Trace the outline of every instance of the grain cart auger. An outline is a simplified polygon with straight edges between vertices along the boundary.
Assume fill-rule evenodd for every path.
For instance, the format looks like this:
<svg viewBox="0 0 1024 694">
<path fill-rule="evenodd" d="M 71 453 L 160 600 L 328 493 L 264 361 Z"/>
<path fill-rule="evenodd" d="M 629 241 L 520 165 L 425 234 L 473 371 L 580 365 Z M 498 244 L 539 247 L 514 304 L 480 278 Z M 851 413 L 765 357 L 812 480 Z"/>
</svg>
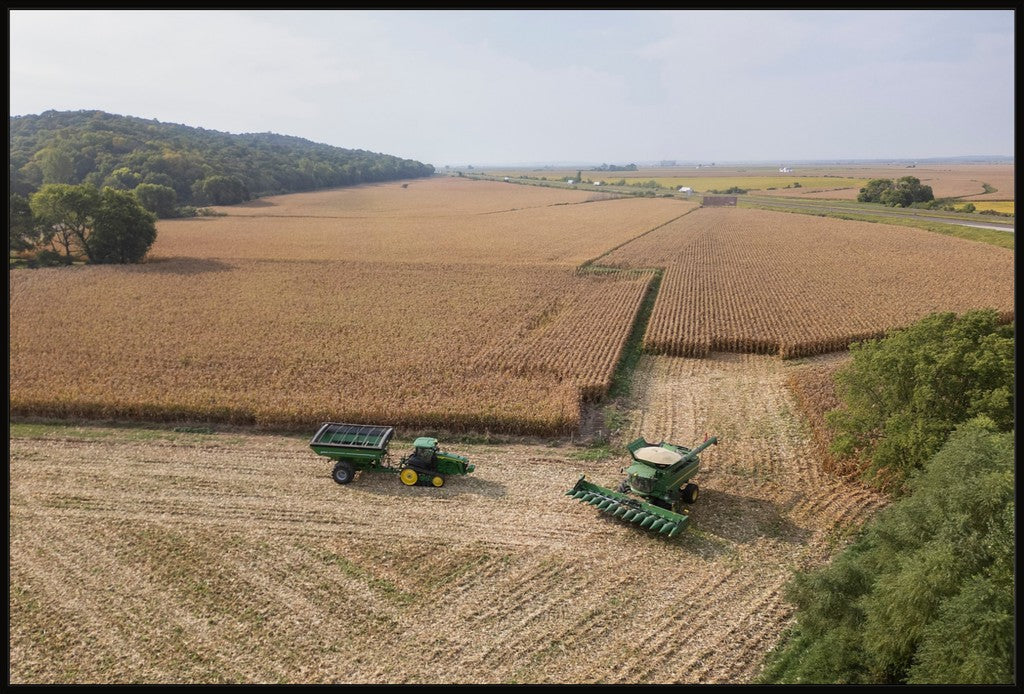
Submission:
<svg viewBox="0 0 1024 694">
<path fill-rule="evenodd" d="M 700 469 L 699 454 L 711 445 L 719 443 L 717 437 L 711 437 L 693 449 L 665 442 L 653 444 L 640 437 L 628 445 L 633 462 L 625 471 L 627 475 L 616 492 L 585 480 L 585 475 L 581 475 L 575 486 L 567 491 L 567 495 L 597 507 L 601 511 L 639 525 L 644 528 L 673 537 L 683 529 L 689 520 L 687 505 L 697 501 L 698 486 L 689 481 Z"/>
<path fill-rule="evenodd" d="M 357 470 L 398 472 L 401 482 L 410 486 L 418 484 L 439 487 L 444 484 L 445 475 L 464 475 L 473 472 L 475 466 L 462 456 L 438 450 L 437 438 L 419 437 L 413 443 L 413 453 L 404 457 L 397 464 L 392 464 L 388 447 L 394 432 L 394 427 L 326 422 L 321 425 L 309 444 L 314 451 L 335 461 L 332 477 L 339 484 L 346 484 L 352 481 Z"/>
</svg>

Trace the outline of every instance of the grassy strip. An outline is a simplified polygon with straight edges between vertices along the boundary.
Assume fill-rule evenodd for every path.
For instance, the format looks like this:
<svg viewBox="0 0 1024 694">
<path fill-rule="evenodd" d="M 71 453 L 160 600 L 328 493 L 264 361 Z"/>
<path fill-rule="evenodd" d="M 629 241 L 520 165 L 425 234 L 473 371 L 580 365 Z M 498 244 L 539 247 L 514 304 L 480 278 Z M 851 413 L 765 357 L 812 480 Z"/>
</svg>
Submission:
<svg viewBox="0 0 1024 694">
<path fill-rule="evenodd" d="M 663 273 L 662 269 L 656 269 L 640 307 L 632 329 L 623 348 L 622 356 L 613 374 L 609 392 L 610 398 L 616 398 L 628 396 L 631 390 L 634 371 L 643 353 L 642 342 L 658 293 Z"/>
<path fill-rule="evenodd" d="M 996 230 L 978 228 L 911 218 L 893 217 L 880 217 L 862 214 L 827 212 L 778 207 L 769 205 L 749 203 L 749 206 L 754 208 L 841 219 L 919 228 L 938 233 L 1014 250 L 1014 234 Z"/>
</svg>

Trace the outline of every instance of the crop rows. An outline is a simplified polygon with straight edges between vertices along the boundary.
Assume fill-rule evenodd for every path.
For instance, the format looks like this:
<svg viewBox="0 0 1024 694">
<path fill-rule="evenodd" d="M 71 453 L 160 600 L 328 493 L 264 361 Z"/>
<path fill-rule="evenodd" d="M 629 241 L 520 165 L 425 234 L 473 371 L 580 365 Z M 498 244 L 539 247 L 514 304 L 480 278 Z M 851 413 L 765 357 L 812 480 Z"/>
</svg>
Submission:
<svg viewBox="0 0 1024 694">
<path fill-rule="evenodd" d="M 290 260 L 341 260 L 357 262 L 458 263 L 576 266 L 694 208 L 695 204 L 677 200 L 629 198 L 588 202 L 567 190 L 562 202 L 551 202 L 550 196 L 532 197 L 533 187 L 490 182 L 449 180 L 413 182 L 407 190 L 396 186 L 377 188 L 381 210 L 373 211 L 362 197 L 353 202 L 346 190 L 271 198 L 254 208 L 230 209 L 230 216 L 161 222 L 151 258 L 257 259 Z M 431 188 L 439 200 L 447 198 L 444 183 L 459 193 L 448 213 L 430 206 L 421 211 L 397 206 L 405 194 L 416 195 L 414 189 Z M 463 186 L 478 187 L 479 200 L 463 199 Z"/>
<path fill-rule="evenodd" d="M 588 275 L 584 281 L 585 294 L 562 295 L 548 299 L 544 306 L 530 313 L 530 318 L 520 324 L 511 340 L 496 345 L 478 362 L 483 366 L 517 376 L 539 374 L 549 374 L 575 383 L 584 399 L 598 399 L 607 393 L 614 372 L 644 296 L 653 277 L 653 271 L 617 275 Z"/>
<path fill-rule="evenodd" d="M 974 308 L 995 308 L 1007 321 L 1013 318 L 1013 251 L 909 228 L 831 220 L 760 210 L 707 208 L 695 211 L 619 249 L 601 261 L 623 267 L 650 267 L 660 254 L 665 273 L 643 344 L 649 352 L 683 356 L 704 356 L 717 350 L 776 354 L 788 358 L 841 350 L 854 341 L 869 338 L 908 324 L 933 311 L 963 312 Z"/>
<path fill-rule="evenodd" d="M 652 274 L 575 275 L 576 266 L 692 209 L 694 204 L 671 200 L 590 200 L 590 194 L 445 178 L 268 198 L 223 210 L 227 216 L 162 222 L 148 262 L 138 266 L 61 268 L 11 272 L 11 412 L 21 415 L 161 421 L 196 420 L 306 430 L 325 420 L 346 420 L 422 428 L 527 433 L 565 433 L 579 425 L 581 401 L 605 392 Z"/>
<path fill-rule="evenodd" d="M 489 431 L 563 432 L 578 426 L 581 397 L 607 388 L 617 356 L 650 277 L 596 278 L 548 267 L 519 268 L 472 265 L 379 264 L 239 261 L 235 262 L 166 261 L 131 269 L 100 267 L 12 273 L 10 381 L 11 411 L 25 415 L 161 421 L 201 420 L 307 430 L 319 421 L 344 420 Z"/>
</svg>

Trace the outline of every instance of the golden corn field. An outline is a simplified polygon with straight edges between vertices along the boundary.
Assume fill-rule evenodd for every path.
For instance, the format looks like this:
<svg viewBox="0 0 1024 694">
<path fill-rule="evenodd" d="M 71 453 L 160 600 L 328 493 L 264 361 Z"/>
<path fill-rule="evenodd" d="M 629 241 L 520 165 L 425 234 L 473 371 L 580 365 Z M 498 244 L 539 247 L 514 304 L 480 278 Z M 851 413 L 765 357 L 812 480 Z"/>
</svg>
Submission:
<svg viewBox="0 0 1024 694">
<path fill-rule="evenodd" d="M 571 432 L 581 424 L 581 403 L 605 394 L 656 269 L 664 273 L 643 344 L 649 352 L 695 356 L 724 351 L 768 353 L 789 357 L 839 350 L 853 340 L 881 334 L 933 311 L 993 307 L 1010 316 L 1013 311 L 1013 252 L 912 229 L 745 209 L 698 209 L 696 203 L 666 199 L 595 199 L 588 193 L 447 178 L 271 198 L 224 210 L 227 216 L 162 221 L 149 261 L 139 266 L 91 266 L 10 272 L 10 392 L 12 413 L 19 415 L 161 421 L 200 420 L 300 431 L 326 420 L 383 421 L 402 426 L 547 434 Z M 636 271 L 607 273 L 600 265 Z"/>
<path fill-rule="evenodd" d="M 576 274 L 574 267 L 602 251 L 694 208 L 690 203 L 630 199 L 587 202 L 570 192 L 553 193 L 495 184 L 445 180 L 355 189 L 357 221 L 347 216 L 350 190 L 336 195 L 333 218 L 322 193 L 296 196 L 290 216 L 278 210 L 275 198 L 263 203 L 276 213 L 256 217 L 250 205 L 243 215 L 163 222 L 149 263 L 129 267 L 75 267 L 11 273 L 11 410 L 24 415 L 160 421 L 198 420 L 302 430 L 326 420 L 385 421 L 394 425 L 497 432 L 566 433 L 579 426 L 581 400 L 604 394 L 653 274 Z M 445 215 L 420 217 L 403 210 L 404 195 L 422 189 L 457 198 Z M 381 200 L 379 217 L 362 197 L 371 193 Z M 477 197 L 458 197 L 469 186 Z"/>
<path fill-rule="evenodd" d="M 700 357 L 719 350 L 778 354 L 786 359 L 844 349 L 850 342 L 876 336 L 918 320 L 933 311 L 963 312 L 975 308 L 996 308 L 1009 321 L 1014 312 L 1014 256 L 1012 251 L 915 229 L 748 209 L 707 208 L 695 211 L 602 258 L 600 262 L 621 267 L 665 266 L 665 273 L 644 341 L 647 351 Z"/>
</svg>

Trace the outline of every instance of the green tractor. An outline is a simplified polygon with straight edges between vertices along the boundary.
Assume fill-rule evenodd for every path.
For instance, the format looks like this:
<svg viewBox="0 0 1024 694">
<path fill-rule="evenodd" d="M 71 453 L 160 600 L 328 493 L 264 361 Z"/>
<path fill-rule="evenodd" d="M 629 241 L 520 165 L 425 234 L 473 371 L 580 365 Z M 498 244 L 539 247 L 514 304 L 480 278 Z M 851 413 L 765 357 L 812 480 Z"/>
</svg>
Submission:
<svg viewBox="0 0 1024 694">
<path fill-rule="evenodd" d="M 331 477 L 339 484 L 346 484 L 352 481 L 357 470 L 398 472 L 400 480 L 407 485 L 424 485 L 439 487 L 444 484 L 446 475 L 465 475 L 474 471 L 475 467 L 466 457 L 438 450 L 438 440 L 430 437 L 418 437 L 413 443 L 413 453 L 402 458 L 397 465 L 393 464 L 388 449 L 394 431 L 394 427 L 328 422 L 322 424 L 310 442 L 310 447 L 318 454 L 332 459 L 335 463 Z"/>
<path fill-rule="evenodd" d="M 673 538 L 689 522 L 688 506 L 697 500 L 699 487 L 689 480 L 700 470 L 699 454 L 710 446 L 718 443 L 717 437 L 711 437 L 693 449 L 665 442 L 653 444 L 640 437 L 627 446 L 633 461 L 625 470 L 627 476 L 614 491 L 585 480 L 585 475 L 581 475 L 575 486 L 567 491 L 567 495 L 596 507 L 601 511 Z"/>
</svg>

